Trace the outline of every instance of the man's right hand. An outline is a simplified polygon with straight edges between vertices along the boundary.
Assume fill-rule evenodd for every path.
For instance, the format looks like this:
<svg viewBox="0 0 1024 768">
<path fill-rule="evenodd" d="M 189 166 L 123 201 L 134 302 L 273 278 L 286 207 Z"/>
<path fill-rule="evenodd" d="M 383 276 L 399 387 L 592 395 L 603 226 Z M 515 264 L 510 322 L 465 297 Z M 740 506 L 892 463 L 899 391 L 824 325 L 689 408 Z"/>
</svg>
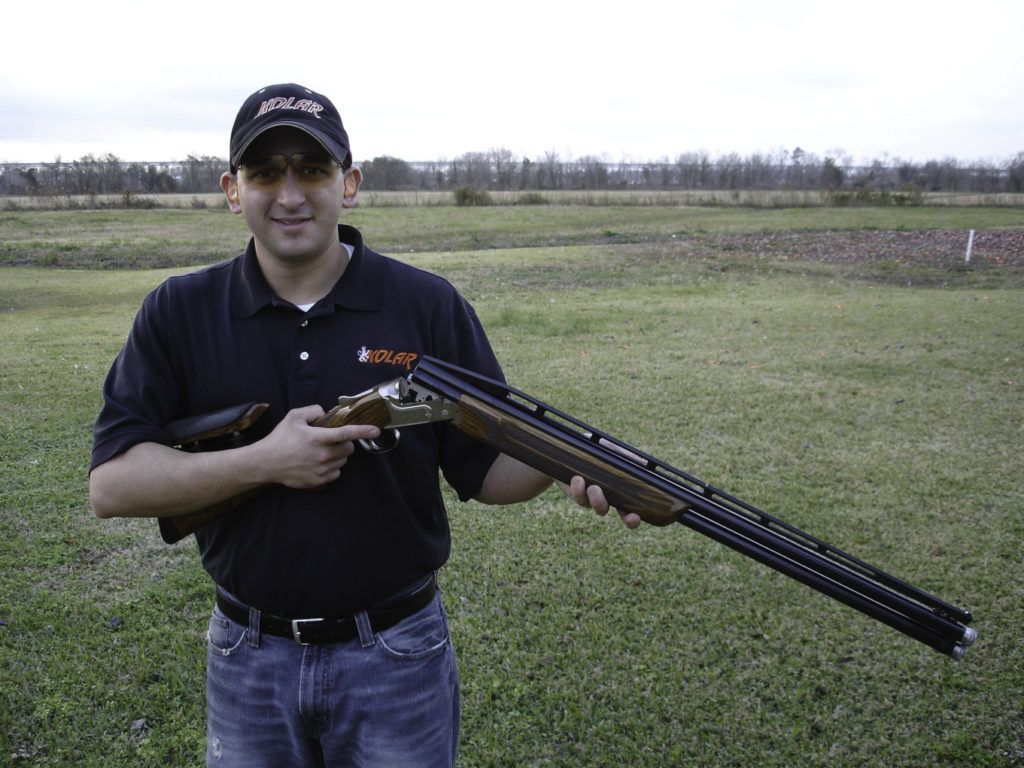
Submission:
<svg viewBox="0 0 1024 768">
<path fill-rule="evenodd" d="M 348 425 L 341 427 L 317 427 L 312 424 L 325 413 L 319 404 L 290 410 L 267 437 L 251 446 L 254 460 L 259 463 L 268 478 L 267 482 L 279 483 L 294 488 L 314 488 L 336 480 L 354 449 L 354 441 L 361 439 L 372 439 L 381 435 L 378 427 L 370 425 Z"/>
</svg>

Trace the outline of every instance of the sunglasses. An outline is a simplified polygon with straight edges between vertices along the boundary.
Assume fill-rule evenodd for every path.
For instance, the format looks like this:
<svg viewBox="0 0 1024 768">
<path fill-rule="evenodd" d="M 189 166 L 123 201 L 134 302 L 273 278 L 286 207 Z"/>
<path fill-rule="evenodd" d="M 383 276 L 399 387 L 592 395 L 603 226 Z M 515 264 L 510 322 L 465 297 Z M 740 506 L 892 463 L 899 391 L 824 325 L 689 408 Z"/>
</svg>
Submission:
<svg viewBox="0 0 1024 768">
<path fill-rule="evenodd" d="M 309 154 L 296 153 L 291 155 L 277 154 L 258 157 L 243 162 L 238 168 L 245 182 L 254 187 L 273 188 L 282 181 L 289 166 L 293 169 L 296 179 L 305 186 L 312 187 L 327 185 L 335 180 L 338 168 L 343 167 L 328 155 L 323 153 Z"/>
</svg>

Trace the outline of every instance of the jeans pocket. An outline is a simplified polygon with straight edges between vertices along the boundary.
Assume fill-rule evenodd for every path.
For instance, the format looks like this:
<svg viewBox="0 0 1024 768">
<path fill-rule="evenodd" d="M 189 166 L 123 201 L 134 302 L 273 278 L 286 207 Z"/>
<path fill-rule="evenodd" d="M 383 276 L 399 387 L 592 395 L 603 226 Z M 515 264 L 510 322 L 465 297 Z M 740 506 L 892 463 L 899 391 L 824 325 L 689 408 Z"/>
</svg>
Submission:
<svg viewBox="0 0 1024 768">
<path fill-rule="evenodd" d="M 439 599 L 435 599 L 431 604 L 391 627 L 378 633 L 379 646 L 386 655 L 398 660 L 420 660 L 439 655 L 444 652 L 449 643 L 449 632 L 446 618 Z"/>
<path fill-rule="evenodd" d="M 211 652 L 221 656 L 230 656 L 241 646 L 247 635 L 248 630 L 225 617 L 218 608 L 215 608 L 209 622 L 207 636 L 208 646 Z"/>
</svg>

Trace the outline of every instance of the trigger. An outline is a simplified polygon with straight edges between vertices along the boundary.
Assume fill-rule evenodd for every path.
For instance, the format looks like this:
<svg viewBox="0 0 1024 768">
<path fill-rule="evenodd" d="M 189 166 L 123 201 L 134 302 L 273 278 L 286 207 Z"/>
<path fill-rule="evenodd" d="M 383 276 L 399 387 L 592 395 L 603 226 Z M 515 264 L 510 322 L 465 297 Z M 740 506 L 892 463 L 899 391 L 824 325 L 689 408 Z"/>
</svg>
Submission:
<svg viewBox="0 0 1024 768">
<path fill-rule="evenodd" d="M 397 429 L 383 430 L 378 438 L 370 439 L 359 439 L 358 441 L 362 448 L 369 453 L 383 453 L 391 451 L 397 446 L 400 439 L 400 431 Z"/>
</svg>

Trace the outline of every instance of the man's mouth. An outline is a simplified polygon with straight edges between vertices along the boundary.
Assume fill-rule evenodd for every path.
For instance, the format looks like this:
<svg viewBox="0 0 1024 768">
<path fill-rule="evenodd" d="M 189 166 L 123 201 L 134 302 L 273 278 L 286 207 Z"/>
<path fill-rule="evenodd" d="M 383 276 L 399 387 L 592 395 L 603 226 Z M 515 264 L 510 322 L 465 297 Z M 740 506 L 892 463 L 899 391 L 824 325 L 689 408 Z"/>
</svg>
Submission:
<svg viewBox="0 0 1024 768">
<path fill-rule="evenodd" d="M 272 219 L 276 224 L 285 228 L 297 228 L 312 220 L 308 217 L 279 217 Z"/>
</svg>

